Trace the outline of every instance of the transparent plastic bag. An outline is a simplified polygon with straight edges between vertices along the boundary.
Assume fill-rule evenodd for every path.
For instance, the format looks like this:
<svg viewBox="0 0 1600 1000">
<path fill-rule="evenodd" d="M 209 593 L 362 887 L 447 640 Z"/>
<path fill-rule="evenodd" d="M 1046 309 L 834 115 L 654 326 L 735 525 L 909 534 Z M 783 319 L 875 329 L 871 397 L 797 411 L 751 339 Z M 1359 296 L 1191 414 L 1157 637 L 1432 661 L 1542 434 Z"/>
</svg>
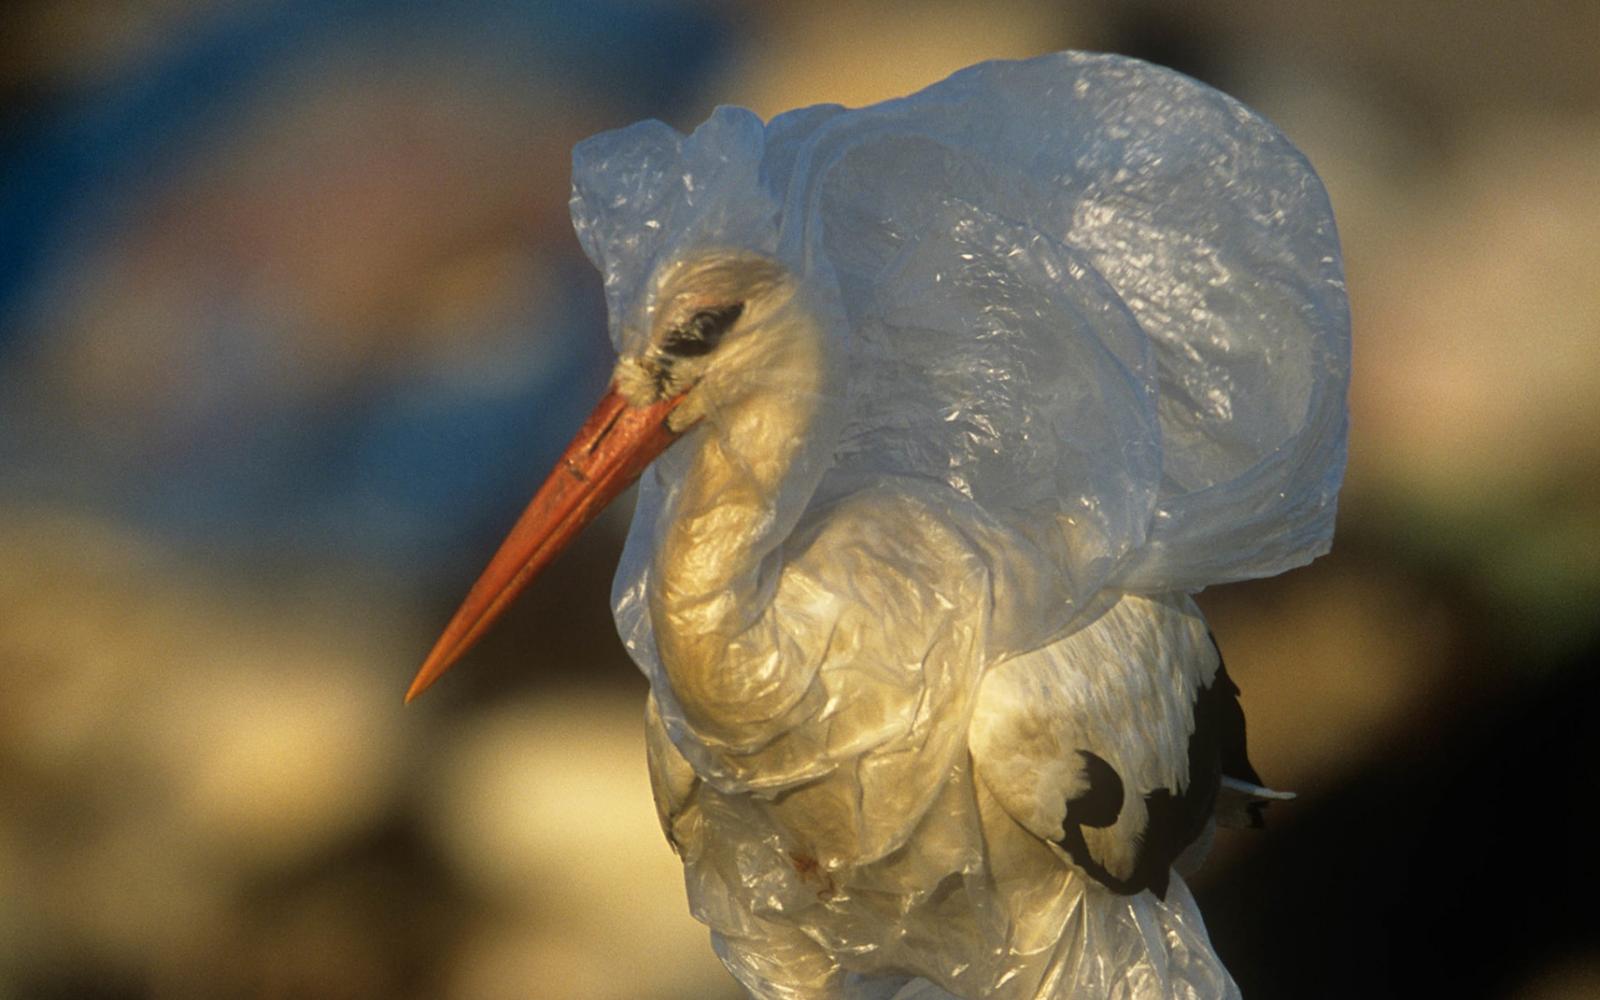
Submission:
<svg viewBox="0 0 1600 1000">
<path fill-rule="evenodd" d="M 777 260 L 793 275 L 827 346 L 828 377 L 763 387 L 804 418 L 792 469 L 759 498 L 750 566 L 728 598 L 743 611 L 724 641 L 727 674 L 780 659 L 806 671 L 782 710 L 736 731 L 692 716 L 661 660 L 655 559 L 700 446 L 683 442 L 647 471 L 613 597 L 620 634 L 653 685 L 651 754 L 664 818 L 687 864 L 692 907 L 718 933 L 725 961 L 752 990 L 783 994 L 763 947 L 824 979 L 912 970 L 971 996 L 1065 996 L 1071 982 L 1109 996 L 1217 995 L 1232 990 L 1185 891 L 1168 900 L 1107 898 L 1064 869 L 1027 926 L 981 897 L 990 868 L 967 760 L 966 730 L 985 669 L 1074 634 L 1126 594 L 1162 594 L 1279 573 L 1327 550 L 1345 455 L 1348 315 L 1332 213 L 1315 172 L 1276 129 L 1228 97 L 1178 74 L 1123 57 L 1068 53 L 974 66 L 909 97 L 854 111 L 821 105 L 762 121 L 743 109 L 721 108 L 689 137 L 653 121 L 588 139 L 574 151 L 573 219 L 583 247 L 603 273 L 614 344 L 623 356 L 642 350 L 665 264 L 706 248 L 752 252 Z M 826 835 L 795 832 L 824 813 L 834 817 Z M 701 435 L 726 434 L 714 408 Z M 962 902 L 949 912 L 931 903 L 942 891 Z"/>
</svg>

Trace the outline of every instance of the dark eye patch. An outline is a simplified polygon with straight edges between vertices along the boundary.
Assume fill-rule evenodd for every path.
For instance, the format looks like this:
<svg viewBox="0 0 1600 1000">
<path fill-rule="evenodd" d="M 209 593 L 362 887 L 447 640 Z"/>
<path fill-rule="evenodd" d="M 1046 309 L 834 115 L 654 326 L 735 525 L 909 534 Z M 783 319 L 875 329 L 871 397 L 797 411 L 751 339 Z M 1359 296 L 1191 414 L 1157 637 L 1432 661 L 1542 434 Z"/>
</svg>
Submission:
<svg viewBox="0 0 1600 1000">
<path fill-rule="evenodd" d="M 730 305 L 706 309 L 697 312 L 684 324 L 669 331 L 664 337 L 660 348 L 663 353 L 679 357 L 690 357 L 703 356 L 714 349 L 722 337 L 743 312 L 744 303 L 735 303 Z"/>
</svg>

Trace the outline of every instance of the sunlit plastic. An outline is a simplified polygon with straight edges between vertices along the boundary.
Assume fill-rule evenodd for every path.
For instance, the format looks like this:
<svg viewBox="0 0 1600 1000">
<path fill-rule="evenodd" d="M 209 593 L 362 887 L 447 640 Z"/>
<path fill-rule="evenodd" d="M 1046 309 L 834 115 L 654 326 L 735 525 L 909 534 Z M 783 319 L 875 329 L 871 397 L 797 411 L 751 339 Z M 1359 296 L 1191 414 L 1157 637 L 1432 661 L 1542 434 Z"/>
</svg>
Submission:
<svg viewBox="0 0 1600 1000">
<path fill-rule="evenodd" d="M 1131 676 L 1153 667 L 1111 644 L 1103 615 L 1128 594 L 1177 642 L 1205 634 L 1186 592 L 1297 567 L 1327 550 L 1345 455 L 1348 315 L 1335 228 L 1322 184 L 1280 132 L 1230 98 L 1180 75 L 1126 58 L 1069 53 L 972 67 L 913 96 L 855 111 L 824 105 L 762 121 L 744 109 L 722 108 L 688 137 L 653 121 L 591 138 L 575 150 L 572 213 L 582 245 L 603 273 L 613 341 L 624 358 L 644 353 L 672 270 L 709 252 L 778 262 L 794 296 L 767 325 L 800 346 L 695 392 L 700 420 L 647 471 L 613 597 L 624 644 L 651 682 L 648 748 L 663 824 L 686 866 L 689 900 L 733 974 L 758 996 L 889 996 L 906 981 L 907 997 L 1209 997 L 1235 994 L 1181 878 L 1166 895 L 1118 896 L 1084 877 L 1038 839 L 986 771 L 1000 772 L 992 706 L 1094 646 Z"/>
</svg>

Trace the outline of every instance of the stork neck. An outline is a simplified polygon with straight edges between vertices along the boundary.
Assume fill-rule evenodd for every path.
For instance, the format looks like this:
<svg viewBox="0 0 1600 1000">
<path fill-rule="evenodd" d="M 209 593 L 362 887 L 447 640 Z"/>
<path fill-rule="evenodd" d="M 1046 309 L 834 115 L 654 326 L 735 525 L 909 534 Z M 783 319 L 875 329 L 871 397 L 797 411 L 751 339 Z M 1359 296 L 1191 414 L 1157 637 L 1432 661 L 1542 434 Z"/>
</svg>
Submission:
<svg viewBox="0 0 1600 1000">
<path fill-rule="evenodd" d="M 810 683 L 799 667 L 775 653 L 769 613 L 782 567 L 782 549 L 823 472 L 833 442 L 819 411 L 823 378 L 814 358 L 806 363 L 781 365 L 785 376 L 766 391 L 752 391 L 729 405 L 714 408 L 696 433 L 700 439 L 683 477 L 654 558 L 650 610 L 658 651 L 673 691 L 691 723 L 726 740 L 738 742 L 754 721 L 771 722 Z"/>
</svg>

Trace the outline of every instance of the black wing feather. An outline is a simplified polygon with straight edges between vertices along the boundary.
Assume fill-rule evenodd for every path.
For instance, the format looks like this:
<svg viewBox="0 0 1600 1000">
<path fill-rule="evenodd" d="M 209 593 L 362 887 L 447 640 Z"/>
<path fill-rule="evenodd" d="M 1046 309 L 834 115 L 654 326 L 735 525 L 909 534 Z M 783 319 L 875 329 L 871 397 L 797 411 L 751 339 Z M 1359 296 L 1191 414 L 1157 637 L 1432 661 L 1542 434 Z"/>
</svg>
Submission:
<svg viewBox="0 0 1600 1000">
<path fill-rule="evenodd" d="M 1193 715 L 1195 725 L 1188 742 L 1188 782 L 1180 791 L 1159 787 L 1144 796 L 1148 819 L 1133 871 L 1124 879 L 1111 873 L 1091 855 L 1083 835 L 1083 828 L 1110 825 L 1088 819 L 1104 820 L 1105 804 L 1114 792 L 1116 803 L 1121 803 L 1123 782 L 1112 767 L 1099 757 L 1081 749 L 1090 788 L 1068 803 L 1064 836 L 1057 842 L 1084 872 L 1116 892 L 1130 895 L 1148 889 L 1164 900 L 1173 862 L 1202 834 L 1213 813 L 1223 773 L 1256 784 L 1262 783 L 1247 758 L 1244 714 L 1239 703 L 1239 689 L 1228 675 L 1219 655 L 1219 666 L 1211 684 L 1198 690 Z"/>
</svg>

